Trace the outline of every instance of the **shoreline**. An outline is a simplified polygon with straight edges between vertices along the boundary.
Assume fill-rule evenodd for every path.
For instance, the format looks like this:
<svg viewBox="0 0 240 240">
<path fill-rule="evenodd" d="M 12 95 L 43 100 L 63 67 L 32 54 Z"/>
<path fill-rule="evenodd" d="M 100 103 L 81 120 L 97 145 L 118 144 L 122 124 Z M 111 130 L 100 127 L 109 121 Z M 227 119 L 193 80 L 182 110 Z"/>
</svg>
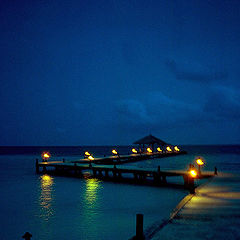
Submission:
<svg viewBox="0 0 240 240">
<path fill-rule="evenodd" d="M 215 177 L 213 177 L 209 179 L 204 183 L 195 188 L 196 193 L 194 194 L 188 194 L 177 204 L 175 208 L 171 211 L 170 216 L 168 219 L 162 220 L 162 222 L 163 223 L 159 224 L 156 223 L 147 228 L 144 232 L 145 240 L 150 239 L 151 239 L 160 231 L 170 223 L 178 214 L 193 197 L 198 193 L 199 189 L 203 188 L 203 187 L 211 182 L 214 178 Z"/>
<path fill-rule="evenodd" d="M 191 238 L 198 239 L 239 239 L 240 234 L 238 231 L 240 224 L 240 217 L 238 213 L 240 210 L 240 189 L 238 185 L 240 176 L 239 174 L 229 173 L 220 173 L 219 175 L 213 178 L 196 188 L 196 193 L 187 195 L 177 206 L 164 226 L 162 226 L 155 230 L 154 234 L 147 236 L 147 239 L 159 240 L 160 239 L 169 239 L 173 240 L 181 238 L 183 240 Z M 225 229 L 222 235 L 220 229 Z M 228 237 L 230 233 L 231 237 Z M 209 238 L 210 233 L 211 237 Z"/>
</svg>

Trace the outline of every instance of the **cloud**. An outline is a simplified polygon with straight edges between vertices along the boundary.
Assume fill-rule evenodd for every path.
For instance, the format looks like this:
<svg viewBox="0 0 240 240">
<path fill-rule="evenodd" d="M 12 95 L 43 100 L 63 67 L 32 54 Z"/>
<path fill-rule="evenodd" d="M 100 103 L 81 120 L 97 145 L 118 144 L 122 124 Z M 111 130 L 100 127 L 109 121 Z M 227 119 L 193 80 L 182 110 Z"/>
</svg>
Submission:
<svg viewBox="0 0 240 240">
<path fill-rule="evenodd" d="M 195 64 L 191 63 L 186 63 L 181 66 L 177 65 L 177 63 L 173 60 L 169 59 L 165 61 L 165 64 L 169 71 L 175 75 L 176 79 L 181 80 L 204 83 L 216 81 L 220 81 L 228 79 L 228 73 L 225 71 L 217 71 L 216 69 L 209 67 Z"/>
<path fill-rule="evenodd" d="M 143 124 L 151 122 L 151 120 L 148 115 L 146 110 L 146 106 L 139 101 L 131 99 L 127 99 L 129 100 L 125 100 L 119 101 L 116 105 L 116 109 L 118 113 L 120 118 L 125 121 L 128 121 L 134 123 L 139 123 L 139 122 Z"/>
<path fill-rule="evenodd" d="M 223 135 L 230 136 L 231 141 L 236 142 L 236 132 L 239 131 L 240 109 L 240 99 L 239 92 L 236 90 L 228 87 L 218 86 L 213 87 L 210 87 L 209 92 L 206 97 L 206 101 L 197 103 L 186 102 L 164 94 L 161 92 L 149 92 L 141 101 L 136 99 L 124 100 L 117 104 L 115 115 L 116 122 L 113 128 L 120 136 L 140 136 L 152 133 L 164 137 L 170 141 L 177 142 L 181 139 L 187 138 L 192 139 L 197 143 L 201 142 L 204 143 L 210 139 L 214 139 L 216 143 Z M 233 134 L 228 135 L 231 131 Z"/>
<path fill-rule="evenodd" d="M 144 102 L 142 102 L 135 100 L 124 100 L 117 103 L 117 114 L 118 122 L 126 126 L 126 125 L 130 128 L 136 128 L 138 127 L 152 129 L 157 128 L 160 126 L 167 127 L 184 124 L 195 120 L 192 116 L 198 116 L 199 112 L 203 110 L 197 105 L 190 104 L 180 101 L 167 96 L 160 92 L 153 92 L 148 94 Z"/>
<path fill-rule="evenodd" d="M 240 119 L 240 98 L 239 89 L 237 90 L 234 89 L 229 87 L 221 86 L 215 86 L 217 87 L 213 87 L 211 92 L 208 97 L 204 106 L 204 111 L 209 114 L 211 114 L 218 118 L 233 120 Z"/>
<path fill-rule="evenodd" d="M 116 108 L 118 123 L 134 129 L 139 127 L 151 129 L 156 129 L 159 127 L 177 127 L 186 125 L 191 126 L 197 124 L 199 125 L 209 123 L 240 119 L 240 97 L 238 91 L 228 87 L 219 86 L 211 87 L 209 94 L 207 95 L 205 103 L 188 103 L 175 98 L 170 97 L 160 92 L 152 92 L 147 95 L 144 101 L 134 100 L 135 99 L 119 101 Z"/>
<path fill-rule="evenodd" d="M 189 119 L 199 111 L 199 106 L 192 104 L 187 103 L 180 100 L 169 97 L 160 92 L 154 92 L 149 94 L 148 99 L 148 103 L 147 107 L 152 119 L 154 123 L 158 125 L 160 124 L 167 125 L 176 124 L 180 122 L 181 121 L 185 122 L 188 118 Z"/>
</svg>

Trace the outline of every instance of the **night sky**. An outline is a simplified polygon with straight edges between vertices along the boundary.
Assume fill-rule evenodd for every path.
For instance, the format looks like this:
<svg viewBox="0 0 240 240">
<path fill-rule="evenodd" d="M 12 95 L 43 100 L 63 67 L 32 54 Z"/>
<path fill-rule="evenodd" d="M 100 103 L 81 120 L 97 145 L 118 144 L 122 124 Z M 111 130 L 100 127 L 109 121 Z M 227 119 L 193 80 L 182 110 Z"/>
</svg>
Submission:
<svg viewBox="0 0 240 240">
<path fill-rule="evenodd" d="M 168 142 L 175 144 L 240 144 L 240 26 L 240 1 L 236 0 L 155 0 L 108 0 L 78 0 L 58 1 L 42 0 L 36 1 L 0 0 L 0 94 L 1 110 L 0 145 L 127 145 L 150 133 Z"/>
</svg>

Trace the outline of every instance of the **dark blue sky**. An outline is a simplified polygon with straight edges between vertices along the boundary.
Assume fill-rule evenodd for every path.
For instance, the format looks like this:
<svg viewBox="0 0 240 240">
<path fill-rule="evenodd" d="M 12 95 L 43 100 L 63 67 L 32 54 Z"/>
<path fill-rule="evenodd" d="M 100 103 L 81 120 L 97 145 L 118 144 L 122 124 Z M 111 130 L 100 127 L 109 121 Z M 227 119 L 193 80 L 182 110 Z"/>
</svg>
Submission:
<svg viewBox="0 0 240 240">
<path fill-rule="evenodd" d="M 114 0 L 105 1 L 101 0 L 38 1 L 0 0 L 0 49 L 1 53 L 0 64 L 0 94 L 1 108 L 0 145 L 97 145 L 130 144 L 137 139 L 151 133 L 164 140 L 176 144 L 229 144 L 240 143 L 240 67 L 240 2 L 236 0 L 227 1 L 221 0 L 196 0 L 192 1 Z"/>
</svg>

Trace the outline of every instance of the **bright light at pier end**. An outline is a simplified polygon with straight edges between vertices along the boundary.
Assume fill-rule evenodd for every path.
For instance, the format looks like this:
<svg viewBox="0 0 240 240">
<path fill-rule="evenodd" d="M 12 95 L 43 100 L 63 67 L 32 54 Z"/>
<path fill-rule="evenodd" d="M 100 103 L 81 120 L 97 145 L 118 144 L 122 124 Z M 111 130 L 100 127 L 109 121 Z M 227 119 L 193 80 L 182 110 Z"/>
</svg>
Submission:
<svg viewBox="0 0 240 240">
<path fill-rule="evenodd" d="M 94 160 L 94 157 L 92 156 L 88 156 L 89 161 L 90 160 Z"/>
<path fill-rule="evenodd" d="M 149 147 L 148 146 L 147 151 L 148 153 L 152 153 L 152 149 Z"/>
<path fill-rule="evenodd" d="M 134 147 L 132 150 L 133 153 L 137 153 L 137 151 Z"/>
<path fill-rule="evenodd" d="M 112 149 L 112 153 L 116 155 L 119 153 L 114 149 L 113 151 Z"/>
<path fill-rule="evenodd" d="M 44 155 L 44 158 L 49 158 L 51 156 L 47 153 L 44 153 L 43 157 Z"/>
<path fill-rule="evenodd" d="M 161 148 L 159 146 L 157 149 L 158 152 L 162 152 Z"/>
<path fill-rule="evenodd" d="M 176 151 L 180 151 L 180 150 L 177 145 L 176 147 L 175 145 L 174 150 Z"/>
<path fill-rule="evenodd" d="M 168 152 L 172 152 L 172 149 L 168 146 L 167 145 L 166 149 Z"/>
<path fill-rule="evenodd" d="M 191 177 L 195 178 L 197 175 L 197 174 L 196 170 L 192 170 L 188 173 L 190 173 Z"/>
<path fill-rule="evenodd" d="M 44 160 L 48 160 L 50 157 L 51 156 L 49 152 L 43 152 L 42 155 L 41 155 Z"/>
<path fill-rule="evenodd" d="M 202 159 L 200 158 L 199 157 L 196 161 L 196 163 L 200 166 L 204 165 L 204 163 Z"/>
</svg>

